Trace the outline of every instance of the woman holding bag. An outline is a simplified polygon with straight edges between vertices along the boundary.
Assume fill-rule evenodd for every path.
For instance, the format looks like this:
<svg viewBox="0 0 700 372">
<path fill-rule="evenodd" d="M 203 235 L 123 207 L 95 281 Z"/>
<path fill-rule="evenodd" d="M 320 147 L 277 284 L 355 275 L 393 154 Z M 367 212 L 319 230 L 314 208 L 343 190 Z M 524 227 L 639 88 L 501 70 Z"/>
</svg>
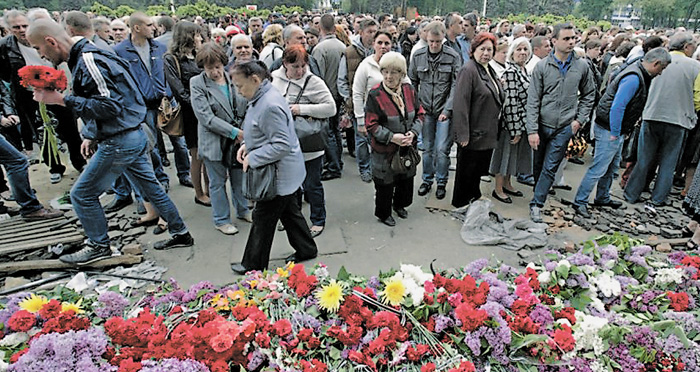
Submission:
<svg viewBox="0 0 700 372">
<path fill-rule="evenodd" d="M 304 117 L 317 124 L 319 120 L 323 120 L 323 126 L 321 131 L 300 140 L 301 149 L 305 160 L 306 176 L 303 183 L 303 192 L 305 199 L 309 201 L 311 213 L 310 217 L 312 224 L 310 231 L 313 238 L 322 233 L 325 226 L 326 214 L 323 185 L 321 181 L 321 175 L 323 167 L 324 143 L 325 128 L 328 124 L 326 119 L 336 114 L 336 107 L 332 95 L 322 79 L 310 72 L 308 67 L 309 57 L 303 45 L 294 45 L 285 49 L 282 57 L 283 67 L 272 72 L 273 79 L 272 84 L 287 100 L 290 110 L 295 117 Z M 295 126 L 300 137 L 299 126 Z"/>
<path fill-rule="evenodd" d="M 231 265 L 232 270 L 241 275 L 251 270 L 262 270 L 267 268 L 276 225 L 279 220 L 284 227 L 290 244 L 296 251 L 285 260 L 299 262 L 315 258 L 317 254 L 317 248 L 300 208 L 300 188 L 305 178 L 304 159 L 294 127 L 294 120 L 287 101 L 270 83 L 270 75 L 265 64 L 259 61 L 252 61 L 234 65 L 231 71 L 231 78 L 241 95 L 249 101 L 243 127 L 245 142 L 238 152 L 238 161 L 242 163 L 246 178 L 251 177 L 252 170 L 272 169 L 274 192 L 271 196 L 258 200 L 252 216 L 253 220 L 242 262 Z M 261 194 L 271 190 L 248 190 L 252 193 Z M 245 183 L 250 184 L 260 180 L 249 180 Z"/>
<path fill-rule="evenodd" d="M 199 155 L 206 165 L 208 172 L 213 221 L 216 229 L 225 234 L 232 235 L 239 231 L 231 222 L 229 201 L 226 189 L 226 180 L 230 177 L 232 198 L 237 217 L 243 220 L 252 221 L 248 207 L 248 202 L 242 194 L 242 166 L 231 159 L 231 151 L 226 151 L 228 147 L 241 143 L 244 133 L 239 129 L 245 113 L 246 101 L 236 91 L 224 69 L 228 61 L 225 51 L 218 44 L 211 42 L 203 45 L 197 55 L 196 63 L 203 68 L 204 72 L 192 78 L 190 83 L 191 91 L 191 103 L 199 123 L 198 130 L 198 141 Z"/>
</svg>

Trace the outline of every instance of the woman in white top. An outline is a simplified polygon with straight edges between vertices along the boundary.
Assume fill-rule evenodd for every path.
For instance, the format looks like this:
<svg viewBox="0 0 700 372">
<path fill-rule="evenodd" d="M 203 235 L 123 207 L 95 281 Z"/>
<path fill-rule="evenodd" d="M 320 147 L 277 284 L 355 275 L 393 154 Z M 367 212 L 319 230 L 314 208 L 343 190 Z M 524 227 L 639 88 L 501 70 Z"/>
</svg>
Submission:
<svg viewBox="0 0 700 372">
<path fill-rule="evenodd" d="M 367 136 L 367 132 L 364 119 L 365 115 L 365 105 L 368 92 L 374 87 L 383 81 L 383 76 L 380 70 L 379 62 L 384 54 L 392 50 L 392 35 L 384 31 L 380 31 L 376 34 L 373 46 L 374 54 L 367 57 L 361 62 L 356 71 L 353 82 L 352 93 L 352 97 L 354 109 L 354 114 L 357 120 L 357 130 L 362 136 Z M 404 81 L 410 83 L 409 79 L 405 76 Z"/>
<path fill-rule="evenodd" d="M 282 33 L 283 27 L 278 24 L 272 24 L 267 27 L 263 33 L 263 44 L 265 45 L 259 56 L 259 60 L 263 62 L 269 68 L 275 60 L 281 58 L 284 50 L 282 46 L 283 42 Z"/>
</svg>

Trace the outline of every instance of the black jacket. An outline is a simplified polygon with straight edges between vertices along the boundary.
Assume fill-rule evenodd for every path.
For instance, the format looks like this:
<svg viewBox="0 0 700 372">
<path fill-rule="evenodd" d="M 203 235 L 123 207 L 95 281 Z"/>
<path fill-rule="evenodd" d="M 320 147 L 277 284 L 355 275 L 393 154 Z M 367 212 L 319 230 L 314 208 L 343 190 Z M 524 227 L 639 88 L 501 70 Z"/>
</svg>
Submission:
<svg viewBox="0 0 700 372">
<path fill-rule="evenodd" d="M 610 111 L 621 80 L 628 75 L 633 74 L 639 78 L 639 87 L 632 99 L 626 106 L 622 121 L 621 134 L 624 135 L 632 132 L 634 126 L 642 114 L 646 101 L 652 77 L 646 71 L 641 64 L 641 60 L 622 70 L 608 86 L 599 103 L 596 113 L 596 123 L 610 132 Z"/>
</svg>

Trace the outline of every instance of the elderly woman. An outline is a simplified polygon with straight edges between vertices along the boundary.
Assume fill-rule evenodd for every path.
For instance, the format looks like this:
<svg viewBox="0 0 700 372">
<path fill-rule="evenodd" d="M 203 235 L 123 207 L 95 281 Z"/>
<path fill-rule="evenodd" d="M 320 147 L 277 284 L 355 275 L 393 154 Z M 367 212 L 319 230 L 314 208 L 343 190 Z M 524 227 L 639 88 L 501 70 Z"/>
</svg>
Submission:
<svg viewBox="0 0 700 372">
<path fill-rule="evenodd" d="M 282 45 L 283 41 L 282 33 L 283 29 L 281 25 L 277 24 L 272 24 L 267 27 L 263 33 L 263 43 L 264 47 L 260 54 L 259 60 L 264 62 L 268 69 L 274 61 L 282 57 L 283 51 Z"/>
<path fill-rule="evenodd" d="M 280 91 L 286 99 L 293 115 L 316 119 L 326 119 L 336 114 L 336 107 L 332 95 L 322 79 L 309 71 L 309 56 L 302 44 L 290 46 L 284 51 L 282 68 L 272 72 L 272 85 Z M 310 219 L 312 223 L 310 230 L 312 237 L 316 237 L 322 233 L 326 223 L 326 214 L 323 185 L 321 181 L 321 174 L 323 166 L 324 144 L 324 138 L 325 128 L 322 131 L 302 139 L 300 143 L 305 162 L 306 174 L 303 184 L 303 192 L 310 205 Z M 326 121 L 324 125 L 328 125 Z"/>
<path fill-rule="evenodd" d="M 465 64 L 459 74 L 454 94 L 454 101 L 461 104 L 455 104 L 453 115 L 453 129 L 456 141 L 458 145 L 455 182 L 452 201 L 452 205 L 458 208 L 464 206 L 481 197 L 480 184 L 480 177 L 487 174 L 493 150 L 496 146 L 499 126 L 499 119 L 504 96 L 503 89 L 495 71 L 489 66 L 497 40 L 493 34 L 482 32 L 473 39 L 471 45 L 471 57 Z"/>
<path fill-rule="evenodd" d="M 406 59 L 398 52 L 389 52 L 384 54 L 379 62 L 380 71 L 383 78 L 382 82 L 374 86 L 368 93 L 365 108 L 365 122 L 372 149 L 372 174 L 375 186 L 375 216 L 387 226 L 395 226 L 396 222 L 391 213 L 392 207 L 399 218 L 405 219 L 409 215 L 406 209 L 412 202 L 413 186 L 417 163 L 420 158 L 416 151 L 417 136 L 421 131 L 424 112 L 417 99 L 414 88 L 405 81 L 407 72 Z M 396 161 L 396 157 L 409 160 Z M 400 163 L 404 167 L 395 167 L 396 163 Z M 411 157 L 411 152 L 417 156 Z"/>
<path fill-rule="evenodd" d="M 270 83 L 270 76 L 266 66 L 258 60 L 234 65 L 231 71 L 231 77 L 237 89 L 249 103 L 243 126 L 245 143 L 238 152 L 238 160 L 243 166 L 244 173 L 249 168 L 258 168 L 272 164 L 276 165 L 276 196 L 270 200 L 258 201 L 253 212 L 253 220 L 242 262 L 230 265 L 233 271 L 241 275 L 250 270 L 261 270 L 267 268 L 276 225 L 279 220 L 284 227 L 290 244 L 296 252 L 287 257 L 287 261 L 299 262 L 315 258 L 317 254 L 317 248 L 301 210 L 299 199 L 300 188 L 305 178 L 304 159 L 294 127 L 293 117 L 287 101 Z"/>
<path fill-rule="evenodd" d="M 383 55 L 391 51 L 392 45 L 392 35 L 384 31 L 379 31 L 375 36 L 373 44 L 374 54 L 367 57 L 360 63 L 354 76 L 352 90 L 352 97 L 354 113 L 357 123 L 357 131 L 361 136 L 366 137 L 367 133 L 365 125 L 365 112 L 364 108 L 368 93 L 372 88 L 383 81 L 383 77 L 380 68 L 379 62 Z M 364 169 L 360 169 L 360 175 L 362 180 L 368 183 L 372 181 L 371 167 L 371 163 Z M 361 148 L 367 144 L 361 140 L 358 146 L 358 154 L 365 151 Z M 407 76 L 404 82 L 409 82 Z"/>
<path fill-rule="evenodd" d="M 248 207 L 248 202 L 242 195 L 242 170 L 240 164 L 230 164 L 228 159 L 224 159 L 224 146 L 242 141 L 242 132 L 240 128 L 246 109 L 246 101 L 238 95 L 224 70 L 227 59 L 225 51 L 217 44 L 212 42 L 203 45 L 197 56 L 196 62 L 205 71 L 191 79 L 191 103 L 199 123 L 199 155 L 206 165 L 209 179 L 213 221 L 216 229 L 224 234 L 231 235 L 237 233 L 238 229 L 232 223 L 230 212 L 229 200 L 226 189 L 226 180 L 230 179 L 232 197 L 237 217 L 242 220 L 252 221 Z"/>
<path fill-rule="evenodd" d="M 510 196 L 522 197 L 523 193 L 513 188 L 510 178 L 512 175 L 532 173 L 532 151 L 526 140 L 522 140 L 525 133 L 525 106 L 527 99 L 527 90 L 529 86 L 529 77 L 525 67 L 532 53 L 529 40 L 524 37 L 519 37 L 511 45 L 507 55 L 508 65 L 502 77 L 503 87 L 505 94 L 505 100 L 503 106 L 503 113 L 497 146 L 491 160 L 490 173 L 495 175 L 495 188 L 492 195 L 495 199 L 508 204 L 512 203 Z"/>
</svg>

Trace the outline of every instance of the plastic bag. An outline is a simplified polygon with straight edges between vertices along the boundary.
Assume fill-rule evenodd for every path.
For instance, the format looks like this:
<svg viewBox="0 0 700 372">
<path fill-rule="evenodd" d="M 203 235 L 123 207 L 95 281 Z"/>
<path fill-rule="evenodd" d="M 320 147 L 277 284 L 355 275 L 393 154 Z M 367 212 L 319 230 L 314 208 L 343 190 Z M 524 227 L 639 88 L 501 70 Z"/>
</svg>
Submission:
<svg viewBox="0 0 700 372">
<path fill-rule="evenodd" d="M 547 225 L 543 223 L 535 223 L 527 219 L 504 220 L 500 215 L 491 211 L 493 205 L 491 201 L 485 199 L 476 201 L 461 209 L 461 213 L 466 213 L 460 233 L 463 240 L 469 245 L 497 245 L 510 250 L 519 250 L 525 247 L 536 248 L 545 246 L 547 242 L 546 229 Z"/>
</svg>

